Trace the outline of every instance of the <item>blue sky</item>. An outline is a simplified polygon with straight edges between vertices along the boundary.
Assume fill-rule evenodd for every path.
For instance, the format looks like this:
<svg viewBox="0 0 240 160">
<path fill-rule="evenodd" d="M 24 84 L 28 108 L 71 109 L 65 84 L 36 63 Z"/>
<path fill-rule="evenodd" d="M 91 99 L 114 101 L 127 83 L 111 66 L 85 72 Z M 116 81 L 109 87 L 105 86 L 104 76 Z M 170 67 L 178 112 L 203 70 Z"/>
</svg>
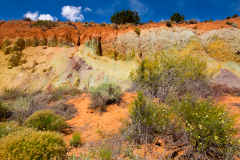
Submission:
<svg viewBox="0 0 240 160">
<path fill-rule="evenodd" d="M 124 9 L 128 9 L 137 10 L 140 14 L 142 22 L 146 22 L 150 20 L 156 21 L 165 20 L 169 18 L 174 12 L 179 12 L 185 15 L 186 19 L 190 19 L 193 18 L 201 20 L 212 19 L 223 19 L 236 13 L 240 15 L 239 11 L 240 9 L 240 0 L 1 0 L 0 15 L 0 19 L 8 20 L 15 19 L 22 19 L 24 15 L 30 17 L 34 19 L 51 19 L 55 20 L 57 19 L 61 20 L 82 21 L 92 21 L 100 23 L 101 22 L 109 22 L 111 15 L 116 11 Z"/>
</svg>

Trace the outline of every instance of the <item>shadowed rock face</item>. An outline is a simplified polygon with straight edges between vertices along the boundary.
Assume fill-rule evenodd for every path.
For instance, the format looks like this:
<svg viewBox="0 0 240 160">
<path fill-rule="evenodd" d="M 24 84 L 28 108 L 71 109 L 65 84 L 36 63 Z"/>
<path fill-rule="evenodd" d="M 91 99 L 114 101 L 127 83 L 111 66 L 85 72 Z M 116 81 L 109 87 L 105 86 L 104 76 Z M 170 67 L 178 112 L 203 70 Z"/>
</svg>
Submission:
<svg viewBox="0 0 240 160">
<path fill-rule="evenodd" d="M 240 78 L 230 71 L 226 69 L 222 69 L 219 74 L 215 77 L 213 78 L 212 83 L 215 85 L 221 86 L 225 86 L 227 88 L 231 90 L 236 90 L 240 91 Z"/>
</svg>

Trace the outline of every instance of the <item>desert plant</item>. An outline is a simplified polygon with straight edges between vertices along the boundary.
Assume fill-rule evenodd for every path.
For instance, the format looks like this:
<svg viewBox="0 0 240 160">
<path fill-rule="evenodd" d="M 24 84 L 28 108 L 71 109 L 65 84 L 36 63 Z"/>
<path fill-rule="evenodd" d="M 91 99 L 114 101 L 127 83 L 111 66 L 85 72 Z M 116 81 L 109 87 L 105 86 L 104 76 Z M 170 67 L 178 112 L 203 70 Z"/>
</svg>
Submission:
<svg viewBox="0 0 240 160">
<path fill-rule="evenodd" d="M 1 47 L 1 49 L 3 49 L 11 45 L 11 41 L 7 39 L 6 39 L 2 42 Z"/>
<path fill-rule="evenodd" d="M 33 45 L 32 44 L 31 39 L 26 39 L 25 42 L 25 47 L 29 47 Z"/>
<path fill-rule="evenodd" d="M 51 96 L 51 100 L 50 98 L 51 101 L 56 101 L 62 99 L 62 97 L 67 95 L 74 96 L 80 94 L 81 94 L 81 90 L 78 89 L 70 86 L 60 86 L 56 88 L 55 88 L 50 92 Z"/>
<path fill-rule="evenodd" d="M 32 25 L 34 27 L 48 28 L 49 29 L 57 26 L 57 22 L 50 21 L 44 20 L 39 20 Z"/>
<path fill-rule="evenodd" d="M 28 118 L 26 120 L 24 123 L 27 127 L 36 128 L 34 129 L 45 131 L 43 130 L 52 131 L 58 131 L 60 132 L 67 128 L 68 126 L 67 124 L 61 116 L 55 114 L 53 111 L 49 110 L 41 110 L 34 113 Z"/>
<path fill-rule="evenodd" d="M 77 109 L 73 106 L 75 105 L 67 104 L 66 104 L 62 102 L 61 102 L 59 103 L 58 103 L 50 108 L 55 113 L 63 117 L 67 120 L 69 120 L 73 118 L 77 112 Z"/>
<path fill-rule="evenodd" d="M 10 47 L 6 47 L 2 49 L 5 55 L 7 55 L 11 53 L 12 49 L 12 47 L 8 46 Z"/>
<path fill-rule="evenodd" d="M 21 51 L 16 51 L 14 52 L 13 52 L 8 62 L 9 69 L 10 68 L 17 67 L 21 64 L 21 60 L 22 56 L 23 55 Z"/>
<path fill-rule="evenodd" d="M 100 148 L 98 152 L 98 154 L 99 160 L 112 160 L 113 156 L 112 150 L 105 146 L 104 146 Z"/>
<path fill-rule="evenodd" d="M 33 100 L 33 97 L 29 96 L 19 96 L 21 97 L 17 97 L 16 99 L 11 105 L 12 114 L 10 118 L 17 121 L 21 124 L 23 123 L 26 118 L 27 118 L 33 113 L 40 108 L 36 106 Z"/>
<path fill-rule="evenodd" d="M 227 21 L 226 24 L 228 25 L 232 25 L 234 23 Z"/>
<path fill-rule="evenodd" d="M 159 98 L 159 100 L 164 101 L 168 98 L 169 95 L 176 95 L 181 96 L 188 92 L 193 95 L 200 97 L 205 97 L 211 95 L 210 89 L 208 83 L 208 78 L 205 73 L 206 73 L 207 66 L 205 62 L 201 60 L 197 57 L 194 57 L 189 55 L 185 56 L 181 56 L 173 54 L 160 53 L 162 54 L 158 54 L 153 58 L 147 58 L 141 62 L 136 72 L 132 72 L 131 77 L 137 88 L 145 93 L 145 95 L 148 95 L 154 98 Z"/>
<path fill-rule="evenodd" d="M 4 137 L 14 132 L 15 132 L 26 129 L 26 128 L 20 126 L 15 122 L 1 122 L 0 125 L 0 138 Z"/>
<path fill-rule="evenodd" d="M 195 19 L 192 19 L 186 22 L 189 24 L 197 24 L 199 22 Z"/>
<path fill-rule="evenodd" d="M 101 111 L 106 111 L 106 106 L 113 103 L 119 103 L 121 100 L 121 94 L 122 96 L 121 88 L 118 86 L 114 84 L 110 83 L 104 83 L 95 88 L 92 88 L 90 92 L 91 92 L 91 97 L 92 103 L 90 107 L 90 108 L 97 109 L 99 106 Z"/>
<path fill-rule="evenodd" d="M 26 96 L 26 93 L 20 89 L 16 88 L 5 88 L 3 91 L 2 95 L 0 95 L 0 99 L 7 100 L 12 99 L 16 99 L 17 97 Z"/>
<path fill-rule="evenodd" d="M 129 10 L 122 10 L 122 11 L 114 13 L 111 18 L 111 22 L 117 24 L 124 24 L 128 23 L 139 24 L 140 22 L 140 18 L 137 12 Z"/>
<path fill-rule="evenodd" d="M 217 37 L 211 41 L 210 42 L 206 47 L 206 50 L 209 56 L 213 58 L 218 60 L 219 61 L 225 61 L 223 62 L 229 61 L 240 62 L 240 56 L 235 54 L 232 49 L 231 45 L 227 42 L 224 40 L 218 37 Z"/>
<path fill-rule="evenodd" d="M 74 134 L 73 132 L 72 139 L 70 141 L 70 145 L 74 147 L 78 147 L 82 145 L 82 141 L 80 133 L 76 132 Z"/>
<path fill-rule="evenodd" d="M 25 49 L 25 40 L 21 38 L 19 38 L 15 41 L 14 46 L 16 48 L 15 51 L 23 51 L 21 50 Z"/>
<path fill-rule="evenodd" d="M 34 36 L 32 40 L 31 41 L 31 45 L 32 47 L 36 47 L 39 46 L 39 42 L 38 38 Z"/>
<path fill-rule="evenodd" d="M 182 122 L 184 128 L 188 135 L 190 144 L 193 146 L 193 152 L 198 152 L 204 155 L 208 155 L 213 159 L 225 159 L 230 157 L 233 158 L 237 148 L 237 144 L 234 135 L 236 134 L 236 130 L 234 128 L 234 121 L 224 109 L 224 107 L 215 104 L 209 100 L 200 100 L 187 96 L 180 100 L 176 100 L 172 105 L 174 111 L 178 118 L 178 122 Z"/>
<path fill-rule="evenodd" d="M 26 130 L 15 132 L 5 137 L 0 139 L 0 158 L 6 160 L 4 159 L 19 160 L 25 160 L 29 159 L 33 160 L 42 159 L 40 160 L 64 159 L 66 156 L 67 150 L 66 145 L 63 140 L 61 135 L 58 134 L 53 132 L 43 132 L 37 131 L 30 129 L 26 129 Z"/>
<path fill-rule="evenodd" d="M 166 105 L 160 104 L 156 104 L 152 102 L 148 99 L 144 97 L 143 93 L 138 93 L 137 97 L 133 103 L 130 110 L 130 118 L 131 120 L 129 125 L 128 123 L 128 126 L 126 134 L 128 139 L 135 142 L 136 143 L 141 144 L 150 143 L 154 141 L 154 137 L 156 133 L 161 134 L 162 134 L 166 131 L 168 126 L 170 122 L 170 112 L 168 108 Z"/>
<path fill-rule="evenodd" d="M 48 42 L 48 41 L 45 37 L 41 39 L 40 38 L 39 45 L 42 46 L 46 46 Z"/>
<path fill-rule="evenodd" d="M 240 16 L 238 14 L 234 14 L 232 17 L 232 18 L 236 18 Z"/>
<path fill-rule="evenodd" d="M 30 22 L 33 20 L 29 19 L 31 18 L 25 17 L 24 16 L 23 21 Z"/>
<path fill-rule="evenodd" d="M 171 18 L 171 21 L 173 21 L 177 23 L 179 23 L 183 21 L 184 21 L 184 15 L 182 15 L 179 13 L 175 13 L 171 16 L 170 20 Z"/>
<path fill-rule="evenodd" d="M 172 27 L 172 23 L 169 21 L 167 21 L 166 24 L 167 27 Z"/>
<path fill-rule="evenodd" d="M 12 113 L 8 107 L 0 101 L 0 121 L 6 120 L 6 119 L 10 117 L 11 113 Z"/>
<path fill-rule="evenodd" d="M 135 32 L 139 37 L 141 33 L 141 31 L 138 27 L 137 29 L 136 27 Z"/>
</svg>

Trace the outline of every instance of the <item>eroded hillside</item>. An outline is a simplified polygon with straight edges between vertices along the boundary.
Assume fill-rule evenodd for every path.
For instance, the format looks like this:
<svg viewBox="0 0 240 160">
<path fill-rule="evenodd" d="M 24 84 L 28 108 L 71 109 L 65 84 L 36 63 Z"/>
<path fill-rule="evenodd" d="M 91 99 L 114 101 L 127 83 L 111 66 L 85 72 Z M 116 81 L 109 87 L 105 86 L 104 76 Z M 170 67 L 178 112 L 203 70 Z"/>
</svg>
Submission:
<svg viewBox="0 0 240 160">
<path fill-rule="evenodd" d="M 190 54 L 201 55 L 201 58 L 208 62 L 209 74 L 220 75 L 213 81 L 222 85 L 228 85 L 228 81 L 223 81 L 221 74 L 226 70 L 230 72 L 231 76 L 237 81 L 240 74 L 239 64 L 240 58 L 239 52 L 240 32 L 236 25 L 240 25 L 240 18 L 236 18 L 221 21 L 209 22 L 203 22 L 195 24 L 175 24 L 171 27 L 167 27 L 165 22 L 144 24 L 136 26 L 130 24 L 122 25 L 106 24 L 53 22 L 54 26 L 39 26 L 33 25 L 37 22 L 17 21 L 1 22 L 0 29 L 0 40 L 2 43 L 7 39 L 13 42 L 18 38 L 22 38 L 26 41 L 30 39 L 39 40 L 46 39 L 47 46 L 51 42 L 51 38 L 56 37 L 56 46 L 50 46 L 27 47 L 23 51 L 22 59 L 25 63 L 13 68 L 8 66 L 8 62 L 12 55 L 5 55 L 2 51 L 0 59 L 1 66 L 0 71 L 0 88 L 21 88 L 27 90 L 49 89 L 60 86 L 73 86 L 81 88 L 87 88 L 98 85 L 101 82 L 110 80 L 120 84 L 126 89 L 131 86 L 131 82 L 129 78 L 130 73 L 136 68 L 139 61 L 144 57 L 160 52 L 174 53 L 183 55 Z M 236 84 L 230 86 L 233 88 L 240 87 Z M 233 22 L 235 26 L 230 25 L 226 22 Z"/>
</svg>

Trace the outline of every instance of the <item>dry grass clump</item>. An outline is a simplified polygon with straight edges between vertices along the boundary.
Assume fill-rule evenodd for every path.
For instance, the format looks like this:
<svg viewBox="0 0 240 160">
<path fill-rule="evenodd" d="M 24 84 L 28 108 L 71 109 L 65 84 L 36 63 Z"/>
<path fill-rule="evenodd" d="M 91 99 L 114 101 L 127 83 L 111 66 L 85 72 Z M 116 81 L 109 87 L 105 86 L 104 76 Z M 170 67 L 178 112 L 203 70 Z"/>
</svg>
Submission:
<svg viewBox="0 0 240 160">
<path fill-rule="evenodd" d="M 232 50 L 230 45 L 226 42 L 224 42 L 224 40 L 217 38 L 216 39 L 209 43 L 206 47 L 207 52 L 209 56 L 217 60 L 225 62 L 228 61 L 240 62 L 240 56 L 234 53 L 234 51 Z"/>
<path fill-rule="evenodd" d="M 95 109 L 100 108 L 100 111 L 106 111 L 106 109 L 107 105 L 115 103 L 119 103 L 121 100 L 122 92 L 120 87 L 114 84 L 110 83 L 104 83 L 99 86 L 95 88 L 92 88 L 90 92 L 91 92 L 91 97 L 92 103 L 90 107 L 90 108 Z"/>
</svg>

